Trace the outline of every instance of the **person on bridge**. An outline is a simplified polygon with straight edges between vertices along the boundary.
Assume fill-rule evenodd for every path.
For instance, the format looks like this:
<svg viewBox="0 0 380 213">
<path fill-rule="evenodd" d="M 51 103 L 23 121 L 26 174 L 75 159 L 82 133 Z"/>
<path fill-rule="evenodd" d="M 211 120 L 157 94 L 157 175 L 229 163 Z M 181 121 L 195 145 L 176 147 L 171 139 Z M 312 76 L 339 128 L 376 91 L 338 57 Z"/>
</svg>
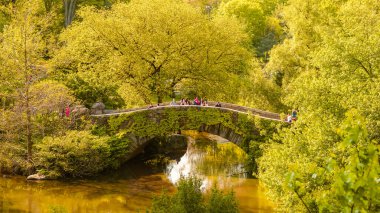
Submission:
<svg viewBox="0 0 380 213">
<path fill-rule="evenodd" d="M 221 103 L 220 102 L 216 102 L 218 103 L 214 106 L 217 107 L 221 107 Z"/>
<path fill-rule="evenodd" d="M 198 97 L 195 97 L 194 101 L 194 105 L 200 105 L 200 101 L 199 101 Z"/>
<path fill-rule="evenodd" d="M 174 98 L 173 98 L 172 102 L 170 104 L 171 106 L 176 105 L 177 105 L 177 104 Z"/>
<path fill-rule="evenodd" d="M 294 109 L 292 112 L 292 116 L 291 117 L 293 121 L 296 121 L 297 119 L 297 110 Z"/>
<path fill-rule="evenodd" d="M 289 114 L 287 114 L 286 122 L 291 123 L 292 121 L 292 116 Z"/>
<path fill-rule="evenodd" d="M 66 117 L 70 117 L 70 108 L 68 104 L 65 109 L 65 113 Z"/>
<path fill-rule="evenodd" d="M 205 96 L 202 100 L 202 105 L 204 106 L 208 106 L 207 98 Z"/>
</svg>

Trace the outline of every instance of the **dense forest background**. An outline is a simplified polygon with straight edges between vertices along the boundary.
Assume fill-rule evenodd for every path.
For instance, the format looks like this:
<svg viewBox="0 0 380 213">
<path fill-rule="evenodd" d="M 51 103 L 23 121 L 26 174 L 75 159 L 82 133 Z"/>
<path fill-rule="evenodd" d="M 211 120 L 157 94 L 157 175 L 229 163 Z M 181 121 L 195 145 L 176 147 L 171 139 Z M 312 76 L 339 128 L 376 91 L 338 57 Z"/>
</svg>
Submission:
<svg viewBox="0 0 380 213">
<path fill-rule="evenodd" d="M 108 138 L 95 138 L 88 132 L 76 132 L 62 113 L 65 106 L 82 104 L 88 107 L 100 100 L 110 109 L 129 108 L 177 98 L 206 97 L 210 100 L 229 102 L 284 114 L 296 108 L 300 118 L 289 127 L 280 129 L 267 143 L 260 145 L 262 158 L 254 160 L 259 163 L 258 176 L 267 189 L 269 195 L 278 205 L 279 209 L 288 211 L 375 212 L 380 210 L 379 143 L 380 135 L 380 2 L 376 0 L 224 0 L 217 1 L 144 0 L 1 0 L 0 5 L 0 144 L 0 172 L 29 173 L 42 166 L 50 156 L 47 148 L 56 142 L 69 144 L 78 137 L 85 143 L 98 144 L 97 151 L 106 150 Z M 94 146 L 90 144 L 82 147 L 82 151 L 91 156 L 86 150 Z M 91 172 L 97 172 L 107 165 L 102 165 Z M 250 146 L 257 146 L 254 140 Z"/>
</svg>

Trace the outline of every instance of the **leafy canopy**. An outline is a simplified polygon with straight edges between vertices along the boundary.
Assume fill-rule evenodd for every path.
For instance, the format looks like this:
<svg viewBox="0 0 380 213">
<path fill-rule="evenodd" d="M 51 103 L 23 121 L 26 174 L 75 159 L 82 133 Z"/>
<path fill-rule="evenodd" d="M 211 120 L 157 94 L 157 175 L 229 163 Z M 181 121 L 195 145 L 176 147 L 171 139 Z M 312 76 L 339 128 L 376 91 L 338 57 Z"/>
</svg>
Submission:
<svg viewBox="0 0 380 213">
<path fill-rule="evenodd" d="M 150 96 L 162 97 L 173 94 L 175 88 L 180 88 L 185 83 L 196 84 L 201 83 L 212 87 L 213 83 L 224 80 L 227 74 L 243 72 L 249 52 L 242 46 L 248 37 L 242 31 L 238 23 L 221 17 L 210 20 L 199 11 L 187 4 L 172 0 L 167 1 L 159 0 L 150 1 L 142 0 L 136 0 L 126 4 L 122 3 L 113 5 L 110 10 L 100 10 L 88 7 L 80 11 L 81 22 L 76 23 L 62 34 L 62 40 L 66 44 L 57 55 L 54 61 L 55 70 L 66 78 L 73 76 L 78 77 L 90 85 L 103 85 L 106 81 L 108 86 L 124 83 L 146 103 L 150 103 Z"/>
</svg>

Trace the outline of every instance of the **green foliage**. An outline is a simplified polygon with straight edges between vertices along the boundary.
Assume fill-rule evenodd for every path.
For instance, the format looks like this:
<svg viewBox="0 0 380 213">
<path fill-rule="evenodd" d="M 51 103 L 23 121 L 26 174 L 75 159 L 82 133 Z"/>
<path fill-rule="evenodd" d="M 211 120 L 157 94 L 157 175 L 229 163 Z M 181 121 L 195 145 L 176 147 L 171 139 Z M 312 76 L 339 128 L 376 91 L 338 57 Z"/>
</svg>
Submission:
<svg viewBox="0 0 380 213">
<path fill-rule="evenodd" d="M 184 213 L 189 212 L 194 212 L 199 213 L 204 212 L 205 208 L 203 201 L 204 199 L 202 193 L 200 189 L 201 185 L 201 181 L 195 177 L 191 177 L 187 179 L 181 178 L 177 185 L 178 189 L 177 193 L 171 196 L 166 193 L 164 193 L 161 195 L 153 198 L 152 209 L 151 208 L 152 213 L 159 212 L 177 213 L 178 212 Z"/>
<path fill-rule="evenodd" d="M 160 196 L 157 196 L 153 197 L 152 201 L 152 205 L 151 212 L 154 213 L 167 213 L 176 212 L 173 210 L 178 208 L 173 208 L 174 204 L 173 199 L 165 190 Z M 149 212 L 148 210 L 147 212 Z"/>
<path fill-rule="evenodd" d="M 93 175 L 101 171 L 107 167 L 109 163 L 109 158 L 111 154 L 110 150 L 110 146 L 107 142 L 110 137 L 103 136 L 101 137 L 92 135 L 88 132 L 84 131 L 68 131 L 65 136 L 59 137 L 46 137 L 37 145 L 38 167 L 41 173 L 45 174 L 51 177 L 58 177 L 67 176 L 76 177 Z"/>
<path fill-rule="evenodd" d="M 263 143 L 262 142 L 258 142 L 253 140 L 249 142 L 249 146 L 248 159 L 247 170 L 254 172 L 251 174 L 255 177 L 257 176 L 258 166 L 258 160 L 262 155 L 262 150 L 259 146 Z"/>
<path fill-rule="evenodd" d="M 66 106 L 71 104 L 75 101 L 73 96 L 71 96 L 71 91 L 67 87 L 60 83 L 56 81 L 48 80 L 43 80 L 33 85 L 30 89 L 30 100 L 31 98 L 30 104 L 34 111 L 43 114 L 48 114 L 54 112 L 61 112 Z"/>
<path fill-rule="evenodd" d="M 255 49 L 257 55 L 261 57 L 265 57 L 267 52 L 271 49 L 273 45 L 277 44 L 282 38 L 283 30 L 277 17 L 272 14 L 278 5 L 285 1 L 279 0 L 268 1 L 248 0 L 230 0 L 228 1 L 223 1 L 218 9 L 217 13 L 231 17 L 237 18 L 245 27 L 246 32 L 250 35 L 252 47 Z"/>
<path fill-rule="evenodd" d="M 208 200 L 207 212 L 212 213 L 235 213 L 239 212 L 238 207 L 238 202 L 237 202 L 233 191 L 229 192 L 230 193 L 225 194 L 214 186 L 211 190 L 209 201 Z"/>
<path fill-rule="evenodd" d="M 1 148 L 0 151 L 0 174 L 26 174 L 26 169 L 28 168 L 26 159 L 25 158 L 25 148 L 19 144 L 10 143 L 5 141 L 0 141 Z"/>
<path fill-rule="evenodd" d="M 130 88 L 133 93 L 146 103 L 150 102 L 150 96 L 157 96 L 160 103 L 163 97 L 174 94 L 174 89 L 179 89 L 188 84 L 192 85 L 199 84 L 207 88 L 212 87 L 216 90 L 221 88 L 214 84 L 224 83 L 229 74 L 244 73 L 246 60 L 251 55 L 242 45 L 247 37 L 237 22 L 222 17 L 209 20 L 199 11 L 187 4 L 179 1 L 156 0 L 152 1 L 142 0 L 136 0 L 127 4 L 123 3 L 115 4 L 108 10 L 103 10 L 87 7 L 83 8 L 79 13 L 81 20 L 68 29 L 62 34 L 61 39 L 65 44 L 53 61 L 55 72 L 59 74 L 78 76 L 90 85 L 127 85 L 123 88 Z"/>
<path fill-rule="evenodd" d="M 190 177 L 186 179 L 182 177 L 177 185 L 178 191 L 174 195 L 170 195 L 165 192 L 159 196 L 154 197 L 153 200 L 151 212 L 153 213 L 157 212 L 158 213 L 172 213 L 188 213 L 193 212 L 198 213 L 205 212 L 209 213 L 220 212 L 231 213 L 238 212 L 238 205 L 235 197 L 233 192 L 226 194 L 215 188 L 211 189 L 210 197 L 207 202 L 205 196 L 200 190 L 201 184 L 201 180 L 194 177 Z"/>
<path fill-rule="evenodd" d="M 248 155 L 249 161 L 248 159 L 247 171 L 250 171 L 254 177 L 257 177 L 258 168 L 259 160 L 263 153 L 263 149 L 266 145 L 265 144 L 269 143 L 275 136 L 277 132 L 279 132 L 283 129 L 288 128 L 288 125 L 284 123 L 279 123 L 269 122 L 263 119 L 255 118 L 255 125 L 259 133 L 254 134 L 247 138 L 248 144 L 244 148 Z"/>
<path fill-rule="evenodd" d="M 238 94 L 237 102 L 242 105 L 260 109 L 265 110 L 276 112 L 282 111 L 285 107 L 281 101 L 281 87 L 277 86 L 270 78 L 266 78 L 259 63 L 257 61 L 253 62 L 249 71 L 248 75 L 239 78 L 238 85 L 235 86 L 237 89 L 236 93 Z"/>
<path fill-rule="evenodd" d="M 44 13 L 43 4 L 41 0 L 33 1 L 19 1 L 12 3 L 8 12 L 12 18 L 1 34 L 0 50 L 2 54 L 0 56 L 0 92 L 3 99 L 12 101 L 3 112 L 4 117 L 1 126 L 5 126 L 5 130 L 6 136 L 11 136 L 11 138 L 5 138 L 10 142 L 23 144 L 26 149 L 30 172 L 32 172 L 33 164 L 33 144 L 38 138 L 45 135 L 45 130 L 50 129 L 43 126 L 49 124 L 49 120 L 59 121 L 56 115 L 61 111 L 62 106 L 73 101 L 69 91 L 66 87 L 56 82 L 50 81 L 45 81 L 47 74 L 46 61 L 48 45 L 49 41 L 48 30 L 51 26 L 51 14 Z M 8 130 L 7 125 L 16 127 Z M 60 130 L 61 125 L 57 125 Z"/>
<path fill-rule="evenodd" d="M 379 177 L 380 173 L 379 158 L 379 147 L 375 144 L 379 142 L 369 140 L 364 119 L 358 116 L 356 110 L 349 114 L 347 119 L 341 128 L 340 133 L 343 139 L 338 148 L 346 155 L 343 158 L 333 157 L 329 159 L 328 171 L 334 175 L 331 190 L 325 193 L 324 198 L 320 202 L 320 210 L 352 212 L 362 211 L 367 212 L 376 212 L 380 207 L 380 188 Z"/>
<path fill-rule="evenodd" d="M 105 104 L 107 108 L 114 109 L 123 107 L 125 105 L 124 101 L 121 97 L 117 92 L 117 86 L 108 84 L 103 84 L 97 80 L 91 79 L 86 81 L 81 76 L 75 75 L 66 75 L 62 80 L 67 86 L 69 88 L 73 91 L 73 95 L 79 100 L 81 100 L 82 104 L 89 108 L 95 103 L 100 101 Z"/>
<path fill-rule="evenodd" d="M 347 119 L 333 137 L 322 140 L 317 138 L 312 139 L 316 134 L 301 126 L 303 133 L 301 138 L 299 132 L 292 128 L 286 132 L 280 133 L 283 144 L 275 143 L 268 145 L 264 148 L 264 153 L 259 163 L 261 181 L 265 184 L 272 198 L 277 200 L 283 210 L 292 210 L 313 212 L 318 211 L 335 211 L 355 209 L 371 212 L 378 208 L 379 203 L 378 196 L 379 186 L 378 179 L 380 173 L 379 166 L 377 141 L 371 141 L 367 133 L 365 120 L 355 110 L 347 114 Z M 298 135 L 298 140 L 294 140 L 294 135 Z"/>
<path fill-rule="evenodd" d="M 192 212 L 199 213 L 204 212 L 205 207 L 203 205 L 203 199 L 202 193 L 200 187 L 201 189 L 202 182 L 198 179 L 194 177 L 191 177 L 186 180 L 180 180 L 178 183 L 177 188 L 178 186 L 178 191 L 173 198 L 174 198 L 174 202 L 178 205 L 176 211 L 174 212 Z"/>
<path fill-rule="evenodd" d="M 9 21 L 9 17 L 7 17 L 7 15 L 3 13 L 0 13 L 0 31 L 2 31 L 4 27 Z"/>
<path fill-rule="evenodd" d="M 320 1 L 314 0 L 308 1 L 290 0 L 282 10 L 284 22 L 288 28 L 288 38 L 272 50 L 270 61 L 265 68 L 282 89 L 284 103 L 299 110 L 299 120 L 289 129 L 283 129 L 271 145 L 264 145 L 264 154 L 259 163 L 261 180 L 266 186 L 271 197 L 279 203 L 280 209 L 288 211 L 307 211 L 306 206 L 312 211 L 372 211 L 377 202 L 374 198 L 377 185 L 373 183 L 374 177 L 378 176 L 377 164 L 372 160 L 378 151 L 374 146 L 379 143 L 379 80 L 380 32 L 378 27 L 380 20 L 378 13 L 380 6 L 379 2 L 370 0 L 360 1 L 345 0 L 341 1 Z M 350 129 L 341 126 L 351 117 L 357 119 L 361 124 L 349 123 Z M 363 188 L 368 194 L 360 193 Z M 342 145 L 350 140 L 352 144 Z M 346 112 L 351 112 L 347 119 Z M 359 114 L 361 118 L 352 114 Z M 372 184 L 371 186 L 362 183 Z"/>
<path fill-rule="evenodd" d="M 246 29 L 252 37 L 254 45 L 258 42 L 259 38 L 263 36 L 265 28 L 265 17 L 262 9 L 260 3 L 256 1 L 238 0 L 232 0 L 222 4 L 219 9 L 219 12 L 230 16 L 234 16 L 240 20 L 246 25 Z"/>
<path fill-rule="evenodd" d="M 125 161 L 124 159 L 126 156 L 129 150 L 128 147 L 129 143 L 130 143 L 128 139 L 127 139 L 122 136 L 116 136 L 118 135 L 111 137 L 107 142 L 110 148 L 109 150 L 110 154 L 110 157 L 106 160 L 108 160 L 111 167 L 114 168 L 118 168 L 122 162 L 123 163 Z"/>
</svg>

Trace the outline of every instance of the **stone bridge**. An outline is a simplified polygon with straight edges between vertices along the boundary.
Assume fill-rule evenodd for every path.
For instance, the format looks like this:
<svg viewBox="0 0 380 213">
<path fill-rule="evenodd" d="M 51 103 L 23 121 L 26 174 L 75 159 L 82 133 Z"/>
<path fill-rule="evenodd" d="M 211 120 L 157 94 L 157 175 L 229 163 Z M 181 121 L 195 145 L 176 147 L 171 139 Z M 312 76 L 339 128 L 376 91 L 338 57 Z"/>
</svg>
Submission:
<svg viewBox="0 0 380 213">
<path fill-rule="evenodd" d="M 141 152 L 149 141 L 155 137 L 167 136 L 178 132 L 182 130 L 197 130 L 221 136 L 236 144 L 248 152 L 248 147 L 249 141 L 254 140 L 260 143 L 265 141 L 267 136 L 275 131 L 276 126 L 285 124 L 280 119 L 280 115 L 278 114 L 227 103 L 221 103 L 221 107 L 215 107 L 216 102 L 209 102 L 209 106 L 183 105 L 174 105 L 172 106 L 167 103 L 154 107 L 145 107 L 118 111 L 112 110 L 106 110 L 104 114 L 92 115 L 96 131 L 104 132 L 108 135 L 128 141 L 128 154 L 123 161 L 131 158 Z"/>
</svg>

